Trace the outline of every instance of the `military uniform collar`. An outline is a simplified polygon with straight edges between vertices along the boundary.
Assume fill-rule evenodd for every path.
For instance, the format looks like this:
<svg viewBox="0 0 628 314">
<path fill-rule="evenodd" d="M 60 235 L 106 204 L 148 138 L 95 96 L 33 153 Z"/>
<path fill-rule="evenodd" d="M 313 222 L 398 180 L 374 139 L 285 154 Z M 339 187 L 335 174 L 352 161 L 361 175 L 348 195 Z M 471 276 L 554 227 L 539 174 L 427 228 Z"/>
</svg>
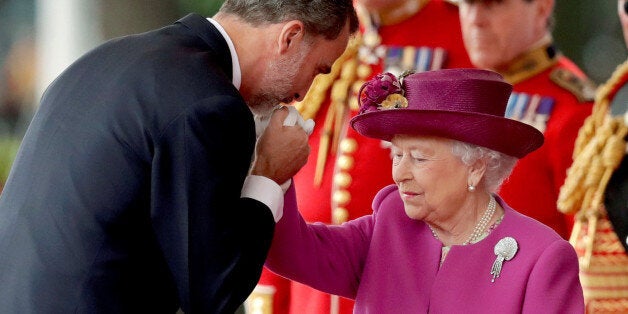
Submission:
<svg viewBox="0 0 628 314">
<path fill-rule="evenodd" d="M 369 13 L 374 21 L 378 26 L 382 26 L 391 25 L 397 24 L 406 20 L 420 11 L 430 0 L 408 0 L 402 4 L 395 7 L 380 11 L 376 12 L 369 12 Z"/>
<path fill-rule="evenodd" d="M 521 82 L 540 73 L 554 65 L 557 61 L 558 53 L 553 45 L 551 36 L 546 36 L 532 49 L 512 61 L 505 71 L 499 71 L 507 82 L 514 84 Z"/>
</svg>

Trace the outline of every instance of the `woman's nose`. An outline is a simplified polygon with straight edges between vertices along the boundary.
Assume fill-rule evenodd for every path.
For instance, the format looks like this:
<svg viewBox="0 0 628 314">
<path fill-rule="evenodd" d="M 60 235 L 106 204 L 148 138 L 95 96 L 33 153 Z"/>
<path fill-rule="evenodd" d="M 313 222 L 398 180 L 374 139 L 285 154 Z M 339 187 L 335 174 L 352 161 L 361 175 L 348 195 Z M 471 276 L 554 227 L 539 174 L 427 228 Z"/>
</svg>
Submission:
<svg viewBox="0 0 628 314">
<path fill-rule="evenodd" d="M 400 183 L 411 179 L 412 178 L 410 168 L 409 169 L 410 162 L 409 164 L 408 159 L 404 156 L 399 159 L 397 163 L 393 165 L 392 172 L 393 180 L 398 183 Z"/>
</svg>

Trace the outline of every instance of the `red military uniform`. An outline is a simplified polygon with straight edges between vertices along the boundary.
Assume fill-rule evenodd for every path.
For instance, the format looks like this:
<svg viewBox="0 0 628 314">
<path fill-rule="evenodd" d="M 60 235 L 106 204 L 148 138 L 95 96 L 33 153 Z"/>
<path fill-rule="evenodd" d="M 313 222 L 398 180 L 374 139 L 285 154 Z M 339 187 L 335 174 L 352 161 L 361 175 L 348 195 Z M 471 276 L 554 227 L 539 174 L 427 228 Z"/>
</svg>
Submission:
<svg viewBox="0 0 628 314">
<path fill-rule="evenodd" d="M 355 102 L 349 111 L 338 120 L 341 126 L 334 131 L 338 134 L 338 145 L 331 144 L 330 152 L 322 163 L 319 155 L 321 138 L 330 133 L 329 129 L 325 127 L 331 105 L 328 98 L 313 117 L 317 124 L 310 138 L 311 154 L 307 164 L 294 179 L 296 186 L 299 210 L 308 222 L 339 223 L 372 213 L 371 203 L 377 191 L 392 182 L 390 151 L 381 141 L 361 136 L 348 126 L 349 119 L 358 112 Z M 424 71 L 445 68 L 472 67 L 463 45 L 457 6 L 449 2 L 440 0 L 410 0 L 420 5 L 420 10 L 409 17 L 373 16 L 369 19 L 361 18 L 364 43 L 360 48 L 367 62 L 373 54 L 377 56 L 369 71 L 360 70 L 357 78 L 349 89 L 355 94 L 363 81 L 384 70 L 399 73 L 404 70 Z M 272 313 L 352 313 L 353 301 L 323 293 L 298 283 L 283 279 L 264 269 L 258 288 L 274 290 Z M 374 29 L 378 32 L 379 38 L 372 38 Z M 321 175 L 319 186 L 314 178 Z M 310 106 L 304 99 L 305 110 Z M 263 305 L 257 304 L 256 309 L 262 309 Z M 335 85 L 330 91 L 333 97 Z M 264 313 L 271 313 L 267 307 Z M 320 171 L 315 170 L 325 164 Z"/>
<path fill-rule="evenodd" d="M 552 45 L 548 44 L 526 54 L 513 62 L 509 70 L 501 74 L 514 86 L 507 110 L 507 116 L 530 123 L 543 131 L 545 138 L 544 145 L 518 162 L 509 178 L 504 182 L 499 193 L 508 204 L 518 211 L 533 218 L 551 227 L 564 238 L 568 239 L 574 219 L 558 211 L 557 202 L 560 189 L 565 180 L 567 169 L 571 166 L 575 140 L 584 121 L 592 112 L 592 99 L 596 90 L 572 61 L 555 51 Z"/>
</svg>

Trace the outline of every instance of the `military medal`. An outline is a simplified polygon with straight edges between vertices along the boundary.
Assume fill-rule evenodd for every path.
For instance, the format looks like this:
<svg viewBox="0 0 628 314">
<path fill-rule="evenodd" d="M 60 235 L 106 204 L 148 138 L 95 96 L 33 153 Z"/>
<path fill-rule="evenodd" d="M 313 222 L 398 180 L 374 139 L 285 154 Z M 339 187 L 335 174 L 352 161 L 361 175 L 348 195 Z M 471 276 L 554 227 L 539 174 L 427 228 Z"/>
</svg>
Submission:
<svg viewBox="0 0 628 314">
<path fill-rule="evenodd" d="M 422 72 L 442 69 L 447 59 L 447 51 L 443 48 L 420 47 L 408 46 L 388 46 L 386 48 L 384 60 L 384 71 L 392 73 L 396 76 L 400 76 L 404 71 L 413 71 L 417 73 Z"/>
<path fill-rule="evenodd" d="M 503 262 L 511 260 L 515 255 L 518 250 L 518 245 L 515 239 L 511 237 L 504 237 L 495 245 L 494 250 L 495 255 L 497 256 L 490 273 L 494 276 L 491 281 L 492 282 L 496 281 L 494 280 L 499 277 L 503 266 Z"/>
<path fill-rule="evenodd" d="M 555 101 L 553 98 L 535 94 L 531 95 L 524 93 L 513 92 L 508 101 L 505 116 L 508 118 L 523 122 L 537 128 L 539 131 L 544 132 L 553 109 Z"/>
</svg>

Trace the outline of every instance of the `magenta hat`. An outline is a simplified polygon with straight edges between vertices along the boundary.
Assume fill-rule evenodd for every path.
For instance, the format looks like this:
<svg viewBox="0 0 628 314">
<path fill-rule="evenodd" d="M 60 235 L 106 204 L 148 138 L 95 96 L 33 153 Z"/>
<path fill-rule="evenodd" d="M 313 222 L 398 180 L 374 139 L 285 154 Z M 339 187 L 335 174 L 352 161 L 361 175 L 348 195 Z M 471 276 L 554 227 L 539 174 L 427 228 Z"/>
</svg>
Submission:
<svg viewBox="0 0 628 314">
<path fill-rule="evenodd" d="M 398 134 L 439 136 L 485 147 L 512 156 L 520 158 L 540 147 L 544 140 L 543 134 L 530 125 L 504 117 L 506 106 L 513 87 L 503 80 L 502 76 L 492 71 L 476 69 L 448 69 L 412 74 L 398 79 L 390 73 L 380 74 L 364 84 L 359 91 L 360 113 L 351 120 L 351 125 L 356 131 L 365 136 L 390 141 L 393 136 Z"/>
</svg>

